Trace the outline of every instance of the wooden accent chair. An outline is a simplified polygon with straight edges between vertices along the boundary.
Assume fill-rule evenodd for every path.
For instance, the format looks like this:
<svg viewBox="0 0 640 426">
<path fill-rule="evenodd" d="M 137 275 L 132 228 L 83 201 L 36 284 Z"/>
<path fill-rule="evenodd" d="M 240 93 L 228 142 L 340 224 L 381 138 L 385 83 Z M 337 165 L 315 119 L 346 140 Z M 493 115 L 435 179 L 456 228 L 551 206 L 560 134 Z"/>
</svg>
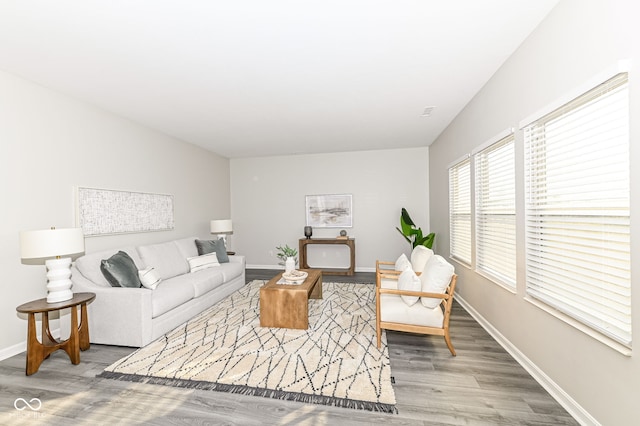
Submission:
<svg viewBox="0 0 640 426">
<path fill-rule="evenodd" d="M 442 335 L 452 355 L 457 355 L 451 341 L 449 331 L 449 323 L 457 277 L 454 273 L 445 293 L 428 293 L 413 291 L 399 290 L 397 284 L 400 272 L 393 270 L 394 262 L 376 261 L 376 310 L 377 346 L 381 347 L 381 337 L 382 329 L 423 334 Z M 419 301 L 410 307 L 402 300 L 401 295 L 413 296 L 442 299 L 440 303 L 433 309 L 427 308 Z"/>
</svg>

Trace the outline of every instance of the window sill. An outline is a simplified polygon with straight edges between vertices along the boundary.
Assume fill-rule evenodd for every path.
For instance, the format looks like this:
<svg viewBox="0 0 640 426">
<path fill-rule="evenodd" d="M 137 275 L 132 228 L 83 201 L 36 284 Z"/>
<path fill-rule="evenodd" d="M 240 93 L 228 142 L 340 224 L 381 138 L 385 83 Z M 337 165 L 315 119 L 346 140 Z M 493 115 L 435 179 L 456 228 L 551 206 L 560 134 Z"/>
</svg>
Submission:
<svg viewBox="0 0 640 426">
<path fill-rule="evenodd" d="M 515 295 L 517 294 L 516 287 L 507 284 L 497 278 L 491 274 L 476 269 L 475 272 L 480 276 L 488 280 L 495 285 L 496 285 L 507 291 L 512 294 Z"/>
<path fill-rule="evenodd" d="M 470 270 L 472 269 L 470 264 L 467 263 L 459 259 L 452 256 L 449 256 L 449 259 L 457 264 L 466 268 Z"/>
<path fill-rule="evenodd" d="M 594 339 L 615 350 L 625 356 L 630 357 L 632 356 L 632 349 L 598 332 L 567 315 L 532 297 L 526 296 L 524 300 L 571 326 L 586 334 Z"/>
</svg>

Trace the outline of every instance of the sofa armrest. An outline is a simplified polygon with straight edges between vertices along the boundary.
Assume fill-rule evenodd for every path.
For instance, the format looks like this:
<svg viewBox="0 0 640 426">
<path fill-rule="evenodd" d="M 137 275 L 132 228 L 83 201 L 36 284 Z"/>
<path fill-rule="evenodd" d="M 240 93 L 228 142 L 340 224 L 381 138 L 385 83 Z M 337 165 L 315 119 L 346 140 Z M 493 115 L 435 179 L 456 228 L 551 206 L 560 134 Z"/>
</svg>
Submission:
<svg viewBox="0 0 640 426">
<path fill-rule="evenodd" d="M 228 258 L 229 258 L 229 262 L 234 263 L 239 263 L 243 264 L 244 267 L 245 263 L 245 256 L 243 255 L 229 255 Z"/>
<path fill-rule="evenodd" d="M 452 296 L 446 293 L 435 293 L 404 290 L 390 289 L 379 288 L 377 291 L 380 294 L 404 295 L 422 297 L 444 299 L 448 299 Z"/>
<path fill-rule="evenodd" d="M 152 295 L 153 291 L 145 288 L 120 288 L 97 285 L 82 275 L 74 266 L 72 272 L 72 280 L 73 284 L 72 291 L 77 292 L 91 292 L 96 294 L 95 300 L 87 305 L 90 341 L 94 343 L 103 343 L 139 347 L 148 343 L 143 336 L 151 336 L 152 310 Z"/>
<path fill-rule="evenodd" d="M 395 262 L 376 260 L 376 272 L 379 273 L 384 273 L 394 271 Z"/>
</svg>

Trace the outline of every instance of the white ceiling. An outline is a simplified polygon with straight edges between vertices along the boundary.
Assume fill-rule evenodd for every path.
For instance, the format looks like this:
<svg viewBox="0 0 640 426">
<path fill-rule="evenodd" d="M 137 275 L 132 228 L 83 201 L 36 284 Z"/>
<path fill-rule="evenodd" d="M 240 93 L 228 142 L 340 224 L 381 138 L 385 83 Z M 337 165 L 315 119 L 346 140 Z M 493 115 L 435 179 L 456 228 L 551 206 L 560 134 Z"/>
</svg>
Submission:
<svg viewBox="0 0 640 426">
<path fill-rule="evenodd" d="M 230 158 L 428 146 L 430 145 L 559 0 L 322 0 L 0 0 L 0 68 Z M 428 106 L 436 106 L 430 118 L 420 116 Z"/>
</svg>

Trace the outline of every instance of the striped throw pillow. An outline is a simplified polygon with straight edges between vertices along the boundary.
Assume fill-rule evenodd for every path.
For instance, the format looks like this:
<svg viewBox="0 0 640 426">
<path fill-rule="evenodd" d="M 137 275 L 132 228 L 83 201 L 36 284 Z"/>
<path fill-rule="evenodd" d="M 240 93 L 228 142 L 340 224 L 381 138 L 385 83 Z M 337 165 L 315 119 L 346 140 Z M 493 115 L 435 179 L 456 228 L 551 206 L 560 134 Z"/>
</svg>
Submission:
<svg viewBox="0 0 640 426">
<path fill-rule="evenodd" d="M 161 279 L 158 274 L 153 267 L 149 267 L 145 269 L 138 271 L 139 278 L 141 282 L 143 287 L 148 288 L 154 290 L 161 281 Z"/>
<path fill-rule="evenodd" d="M 208 268 L 216 266 L 220 266 L 219 261 L 218 263 L 216 252 L 211 253 L 199 256 L 187 258 L 190 268 L 190 272 L 192 273 Z"/>
</svg>

